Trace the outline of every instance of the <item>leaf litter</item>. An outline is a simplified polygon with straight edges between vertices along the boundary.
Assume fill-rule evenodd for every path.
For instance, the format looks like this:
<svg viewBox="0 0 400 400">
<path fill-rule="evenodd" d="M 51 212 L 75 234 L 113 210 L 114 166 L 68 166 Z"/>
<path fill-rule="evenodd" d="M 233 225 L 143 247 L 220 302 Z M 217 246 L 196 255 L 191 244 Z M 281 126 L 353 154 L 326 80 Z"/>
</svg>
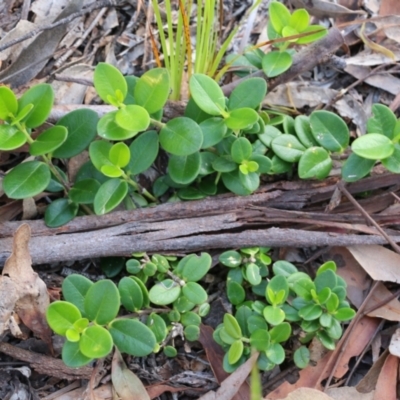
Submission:
<svg viewBox="0 0 400 400">
<path fill-rule="evenodd" d="M 359 135 L 364 133 L 372 102 L 391 103 L 400 90 L 397 65 L 375 43 L 393 53 L 398 62 L 400 52 L 399 27 L 400 13 L 397 0 L 334 1 L 314 0 L 309 12 L 317 18 L 328 18 L 341 29 L 347 43 L 359 45 L 359 49 L 348 56 L 338 53 L 339 60 L 328 60 L 326 65 L 315 69 L 269 93 L 266 100 L 269 105 L 288 107 L 295 111 L 327 105 L 345 89 L 346 94 L 332 104 L 338 113 L 352 122 L 355 134 Z M 370 347 L 382 320 L 389 329 L 394 326 L 387 321 L 399 322 L 400 310 L 397 291 L 400 278 L 400 255 L 382 246 L 353 246 L 348 248 L 330 249 L 326 256 L 345 260 L 338 271 L 348 284 L 350 301 L 364 314 L 349 329 L 350 333 L 346 343 L 339 344 L 336 350 L 320 357 L 316 364 L 288 377 L 296 383 L 277 381 L 265 399 L 327 400 L 332 399 L 396 399 L 396 390 L 399 348 L 399 334 L 397 330 L 386 334 L 390 339 L 390 345 L 378 343 L 378 347 L 390 349 L 372 362 L 367 359 L 368 369 L 364 379 L 373 375 L 367 384 L 363 380 L 355 387 L 330 388 L 323 394 L 323 381 L 332 375 L 339 383 L 353 367 L 353 358 L 361 355 Z M 136 74 L 146 68 L 151 59 L 145 40 L 145 14 L 140 11 L 142 2 L 126 1 L 118 8 L 97 9 L 70 22 L 68 29 L 64 27 L 47 34 L 43 33 L 13 46 L 0 53 L 0 76 L 7 82 L 16 87 L 56 77 L 54 83 L 59 94 L 59 104 L 90 104 L 93 100 L 93 90 L 89 87 L 92 67 L 96 62 L 105 60 L 116 65 L 126 74 Z M 51 333 L 44 319 L 44 313 L 49 302 L 46 285 L 32 268 L 28 247 L 30 232 L 29 225 L 21 225 L 14 238 L 12 255 L 6 263 L 0 281 L 0 292 L 8 295 L 0 297 L 0 333 L 8 338 L 8 330 L 21 344 L 30 336 L 25 327 L 52 348 Z M 192 386 L 194 379 L 186 379 L 186 385 L 172 380 L 179 370 L 179 363 L 166 362 L 160 367 L 132 362 L 125 363 L 116 352 L 111 367 L 112 385 L 99 383 L 97 388 L 92 390 L 91 398 L 114 398 L 116 393 L 122 398 L 129 398 L 133 390 L 139 390 L 141 398 L 173 398 L 166 393 L 181 390 L 180 398 L 201 398 Z M 36 0 L 31 6 L 29 20 L 19 18 L 21 10 L 17 2 L 7 1 L 0 18 L 0 46 L 31 31 L 89 5 L 90 1 L 59 2 L 48 0 Z M 221 353 L 213 349 L 211 328 L 202 328 L 201 343 L 205 350 L 203 357 L 210 367 L 220 388 L 214 387 L 202 399 L 250 398 L 232 389 L 232 382 L 239 382 L 248 394 L 246 379 L 254 361 L 250 359 L 243 367 L 229 376 L 221 369 Z M 37 207 L 17 201 L 0 203 L 0 221 L 10 221 L 25 210 L 25 217 L 33 218 L 36 212 L 41 213 L 44 205 L 36 199 Z M 87 387 L 74 389 L 70 385 L 70 394 L 48 395 L 42 398 L 76 399 L 83 397 Z M 308 1 L 290 0 L 292 6 L 308 7 Z M 234 11 L 241 8 L 230 1 L 228 14 L 233 18 Z M 347 93 L 348 82 L 360 81 L 356 89 Z M 267 18 L 259 12 L 255 23 L 266 24 Z M 146 394 L 140 381 L 153 384 L 147 388 L 152 397 Z M 0 163 L 9 162 L 9 154 L 0 154 Z M 362 24 L 370 19 L 363 42 Z M 149 371 L 158 372 L 152 381 Z M 372 286 L 373 294 L 364 302 Z M 62 10 L 70 2 L 72 9 Z M 45 273 L 48 283 L 52 274 Z M 309 251 L 305 250 L 300 256 L 309 255 Z M 375 67 L 384 67 L 374 74 Z M 266 26 L 257 27 L 260 33 Z M 247 8 L 251 2 L 242 2 Z M 133 389 L 128 386 L 136 381 Z"/>
</svg>

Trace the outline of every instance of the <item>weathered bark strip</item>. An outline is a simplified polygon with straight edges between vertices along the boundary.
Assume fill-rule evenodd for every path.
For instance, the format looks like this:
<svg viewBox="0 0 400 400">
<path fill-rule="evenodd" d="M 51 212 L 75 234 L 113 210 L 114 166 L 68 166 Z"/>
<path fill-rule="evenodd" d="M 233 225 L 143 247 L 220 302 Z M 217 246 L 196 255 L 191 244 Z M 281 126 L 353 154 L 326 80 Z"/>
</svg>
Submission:
<svg viewBox="0 0 400 400">
<path fill-rule="evenodd" d="M 73 380 L 78 379 L 90 379 L 93 369 L 92 367 L 87 366 L 79 368 L 70 368 L 66 366 L 62 360 L 40 354 L 16 347 L 4 342 L 0 342 L 0 352 L 8 355 L 18 360 L 24 361 L 30 364 L 31 367 L 40 374 L 52 376 L 61 379 Z"/>
</svg>

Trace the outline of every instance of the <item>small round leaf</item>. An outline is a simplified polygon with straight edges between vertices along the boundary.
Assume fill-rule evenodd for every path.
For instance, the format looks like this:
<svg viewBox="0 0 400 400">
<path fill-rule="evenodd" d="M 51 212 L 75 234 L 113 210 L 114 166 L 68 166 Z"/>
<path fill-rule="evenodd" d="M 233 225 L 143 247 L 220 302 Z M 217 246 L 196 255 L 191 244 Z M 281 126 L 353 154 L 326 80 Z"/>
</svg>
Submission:
<svg viewBox="0 0 400 400">
<path fill-rule="evenodd" d="M 119 179 L 110 179 L 101 185 L 95 197 L 94 202 L 94 210 L 97 215 L 105 214 L 113 209 L 119 205 L 128 193 L 128 186 L 126 182 Z"/>
<path fill-rule="evenodd" d="M 100 358 L 104 357 L 110 353 L 112 349 L 113 345 L 113 340 L 110 333 L 103 327 L 94 325 L 89 327 L 85 329 L 81 336 L 79 343 L 79 348 L 82 354 L 89 358 Z"/>
<path fill-rule="evenodd" d="M 45 215 L 45 222 L 47 226 L 53 228 L 61 226 L 67 223 L 73 219 L 77 215 L 79 208 L 78 204 L 75 203 L 66 198 L 62 198 L 54 201 L 46 208 Z"/>
<path fill-rule="evenodd" d="M 395 147 L 391 140 L 386 136 L 381 134 L 375 133 L 369 133 L 358 138 L 352 143 L 351 147 L 354 153 L 361 157 L 372 160 L 376 160 L 383 159 L 389 157 L 393 154 Z"/>
</svg>

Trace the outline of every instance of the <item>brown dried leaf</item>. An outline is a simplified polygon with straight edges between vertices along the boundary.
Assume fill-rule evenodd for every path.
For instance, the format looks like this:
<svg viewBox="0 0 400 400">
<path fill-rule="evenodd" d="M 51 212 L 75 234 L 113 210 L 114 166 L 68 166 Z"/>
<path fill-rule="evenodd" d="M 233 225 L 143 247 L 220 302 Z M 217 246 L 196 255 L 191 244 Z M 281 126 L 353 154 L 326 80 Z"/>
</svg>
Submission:
<svg viewBox="0 0 400 400">
<path fill-rule="evenodd" d="M 374 391 L 369 393 L 364 393 L 358 392 L 356 388 L 352 387 L 341 387 L 339 388 L 331 388 L 326 391 L 327 394 L 334 400 L 373 400 L 374 396 Z"/>
<path fill-rule="evenodd" d="M 374 363 L 367 373 L 356 386 L 357 391 L 361 393 L 368 393 L 372 392 L 375 388 L 382 368 L 389 353 L 386 349 L 381 355 L 378 360 Z"/>
<path fill-rule="evenodd" d="M 2 298 L 7 297 L 7 303 L 5 308 L 1 308 L 1 316 L 0 320 L 3 324 L 9 315 L 15 311 L 26 326 L 30 328 L 34 333 L 47 343 L 51 344 L 51 331 L 46 321 L 45 314 L 47 308 L 49 304 L 49 298 L 45 284 L 33 270 L 31 266 L 31 259 L 28 247 L 30 236 L 30 227 L 26 224 L 22 224 L 17 230 L 14 236 L 12 254 L 6 261 L 0 281 L 0 292 L 4 293 L 3 289 L 7 288 L 8 296 L 1 296 Z"/>
<path fill-rule="evenodd" d="M 147 392 L 143 384 L 137 376 L 131 371 L 127 367 L 125 363 L 122 358 L 121 354 L 116 347 L 115 350 L 112 362 L 112 368 L 111 377 L 114 388 L 118 395 L 120 400 L 150 400 L 149 394 Z"/>
<path fill-rule="evenodd" d="M 379 245 L 373 245 L 363 246 L 355 246 L 347 247 L 354 257 L 364 269 L 374 280 L 381 281 L 387 281 L 399 283 L 400 281 L 400 255 Z"/>
<path fill-rule="evenodd" d="M 291 2 L 295 7 L 300 8 L 305 8 L 312 15 L 321 18 L 333 18 L 342 17 L 348 15 L 358 15 L 356 14 L 366 15 L 365 11 L 361 10 L 356 10 L 354 11 L 342 6 L 329 1 L 319 0 L 307 1 L 309 0 L 291 0 Z"/>
<path fill-rule="evenodd" d="M 396 400 L 397 398 L 396 388 L 397 384 L 397 377 L 399 362 L 399 358 L 390 354 L 389 354 L 385 361 L 378 379 L 374 396 L 374 400 L 379 400 L 383 399 L 388 400 Z"/>
<path fill-rule="evenodd" d="M 292 392 L 286 397 L 281 400 L 334 400 L 329 396 L 321 391 L 315 389 L 307 388 L 299 388 Z M 265 400 L 269 399 L 268 395 L 265 399 Z"/>
</svg>

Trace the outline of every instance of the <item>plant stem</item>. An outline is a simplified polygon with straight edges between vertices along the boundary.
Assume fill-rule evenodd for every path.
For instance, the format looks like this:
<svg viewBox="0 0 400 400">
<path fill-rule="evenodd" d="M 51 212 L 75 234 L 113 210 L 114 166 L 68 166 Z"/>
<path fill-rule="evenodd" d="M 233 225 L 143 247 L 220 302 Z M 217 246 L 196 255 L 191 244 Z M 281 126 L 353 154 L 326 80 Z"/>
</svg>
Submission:
<svg viewBox="0 0 400 400">
<path fill-rule="evenodd" d="M 150 123 L 156 127 L 161 130 L 161 129 L 165 127 L 166 124 L 162 122 L 152 118 L 150 118 Z"/>
<path fill-rule="evenodd" d="M 146 197 L 153 202 L 157 203 L 159 201 L 153 195 L 144 188 L 143 188 L 136 182 L 130 178 L 127 174 L 123 173 L 122 176 L 128 184 L 129 184 L 138 192 Z"/>
</svg>

